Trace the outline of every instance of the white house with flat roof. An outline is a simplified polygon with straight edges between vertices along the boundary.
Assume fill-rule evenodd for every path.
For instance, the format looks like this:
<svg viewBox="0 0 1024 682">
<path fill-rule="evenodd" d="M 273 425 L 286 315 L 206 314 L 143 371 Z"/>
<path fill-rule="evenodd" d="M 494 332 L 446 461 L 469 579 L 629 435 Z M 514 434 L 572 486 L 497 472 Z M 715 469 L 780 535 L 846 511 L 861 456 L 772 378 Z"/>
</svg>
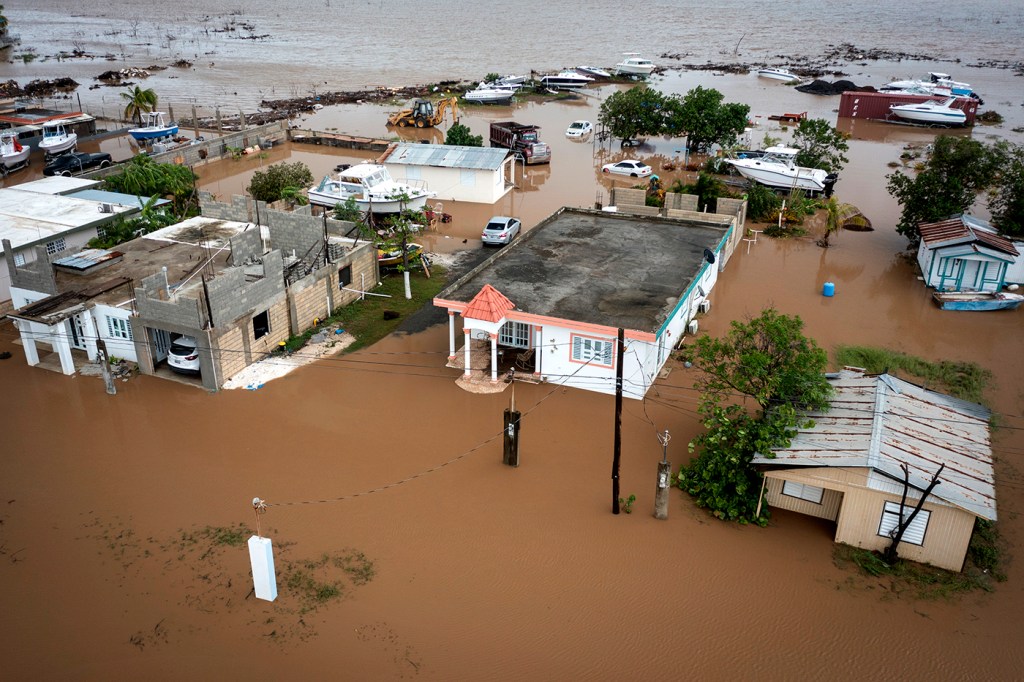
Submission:
<svg viewBox="0 0 1024 682">
<path fill-rule="evenodd" d="M 499 148 L 410 143 L 403 142 L 392 146 L 378 161 L 387 167 L 394 180 L 402 182 L 415 180 L 424 182 L 429 189 L 435 193 L 438 200 L 493 204 L 512 190 L 514 178 L 514 157 L 510 155 L 507 149 Z"/>
</svg>

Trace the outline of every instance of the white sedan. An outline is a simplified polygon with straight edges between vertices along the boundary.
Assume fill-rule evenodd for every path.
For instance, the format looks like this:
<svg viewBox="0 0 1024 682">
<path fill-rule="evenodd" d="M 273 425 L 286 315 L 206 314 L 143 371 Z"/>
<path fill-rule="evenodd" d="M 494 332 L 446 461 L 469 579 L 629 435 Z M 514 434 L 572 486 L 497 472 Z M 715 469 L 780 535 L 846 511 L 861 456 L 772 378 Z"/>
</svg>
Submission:
<svg viewBox="0 0 1024 682">
<path fill-rule="evenodd" d="M 628 159 L 615 163 L 605 164 L 602 168 L 602 173 L 612 173 L 636 177 L 644 177 L 648 176 L 653 172 L 650 166 L 639 160 Z"/>
<path fill-rule="evenodd" d="M 591 122 L 587 120 L 577 120 L 570 125 L 566 131 L 566 136 L 572 138 L 579 138 L 584 137 L 593 131 L 593 126 Z"/>
</svg>

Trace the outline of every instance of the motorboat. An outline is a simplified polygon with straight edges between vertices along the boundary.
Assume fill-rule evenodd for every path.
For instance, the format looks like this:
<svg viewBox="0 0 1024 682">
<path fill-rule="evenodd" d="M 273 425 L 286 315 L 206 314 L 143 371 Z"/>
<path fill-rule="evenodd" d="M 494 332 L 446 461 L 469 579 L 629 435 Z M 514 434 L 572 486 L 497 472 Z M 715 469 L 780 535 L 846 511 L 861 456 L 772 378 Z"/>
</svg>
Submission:
<svg viewBox="0 0 1024 682">
<path fill-rule="evenodd" d="M 527 81 L 527 76 L 505 75 L 500 77 L 494 82 L 496 85 L 511 86 L 521 86 Z"/>
<path fill-rule="evenodd" d="M 919 79 L 893 81 L 877 88 L 881 92 L 892 92 L 923 93 L 944 96 L 960 96 L 973 98 L 981 102 L 981 98 L 974 92 L 970 84 L 953 80 L 948 74 L 939 72 L 929 72 L 926 77 Z"/>
<path fill-rule="evenodd" d="M 68 131 L 62 123 L 58 122 L 48 122 L 43 124 L 43 137 L 39 144 L 39 148 L 43 151 L 46 156 L 52 156 L 66 152 L 75 149 L 77 145 L 77 134 L 73 132 Z"/>
<path fill-rule="evenodd" d="M 758 70 L 757 75 L 760 77 L 782 81 L 788 83 L 800 82 L 802 80 L 800 76 L 781 68 L 763 68 Z"/>
<path fill-rule="evenodd" d="M 484 103 L 499 103 L 504 104 L 510 102 L 516 93 L 518 86 L 498 85 L 490 83 L 481 83 L 477 88 L 468 91 L 464 93 L 464 99 L 469 102 Z"/>
<path fill-rule="evenodd" d="M 838 179 L 838 175 L 824 170 L 798 166 L 795 161 L 798 150 L 791 148 L 767 148 L 762 155 L 750 155 L 745 158 L 729 158 L 724 161 L 734 167 L 746 179 L 771 187 L 790 190 L 799 189 L 813 193 L 823 192 L 827 196 L 831 194 L 833 186 Z"/>
<path fill-rule="evenodd" d="M 31 145 L 22 145 L 18 140 L 16 135 L 12 133 L 5 133 L 0 136 L 0 173 L 5 175 L 26 165 L 31 151 Z"/>
<path fill-rule="evenodd" d="M 651 74 L 656 67 L 654 63 L 639 56 L 639 53 L 633 52 L 628 52 L 624 54 L 624 59 L 615 65 L 615 71 L 617 75 L 642 76 L 646 76 Z"/>
<path fill-rule="evenodd" d="M 545 75 L 540 78 L 540 83 L 546 88 L 558 90 L 567 90 L 584 88 L 595 80 L 593 77 L 583 75 L 574 71 L 566 70 L 554 75 Z"/>
<path fill-rule="evenodd" d="M 352 166 L 339 172 L 336 177 L 326 176 L 319 185 L 308 189 L 309 200 L 313 204 L 331 208 L 352 198 L 361 211 L 376 213 L 398 213 L 404 210 L 416 211 L 424 208 L 427 200 L 436 194 L 423 187 L 394 181 L 385 165 L 363 162 Z"/>
<path fill-rule="evenodd" d="M 928 101 L 924 102 L 894 105 L 890 105 L 890 112 L 900 118 L 905 120 L 932 125 L 961 126 L 966 122 L 966 113 L 962 110 L 952 106 L 956 101 L 957 97 L 950 97 L 941 101 Z"/>
<path fill-rule="evenodd" d="M 578 73 L 595 78 L 610 78 L 612 74 L 609 72 L 600 68 L 591 66 L 578 66 L 574 68 Z"/>
<path fill-rule="evenodd" d="M 1012 310 L 1018 308 L 1024 301 L 1024 295 L 1004 292 L 933 292 L 933 299 L 937 306 L 944 310 L 980 311 L 1001 310 Z"/>
<path fill-rule="evenodd" d="M 137 141 L 145 141 L 158 139 L 172 136 L 178 133 L 179 128 L 177 124 L 173 122 L 167 122 L 163 112 L 147 112 L 143 114 L 143 126 L 138 128 L 133 128 L 128 130 L 129 134 Z"/>
</svg>

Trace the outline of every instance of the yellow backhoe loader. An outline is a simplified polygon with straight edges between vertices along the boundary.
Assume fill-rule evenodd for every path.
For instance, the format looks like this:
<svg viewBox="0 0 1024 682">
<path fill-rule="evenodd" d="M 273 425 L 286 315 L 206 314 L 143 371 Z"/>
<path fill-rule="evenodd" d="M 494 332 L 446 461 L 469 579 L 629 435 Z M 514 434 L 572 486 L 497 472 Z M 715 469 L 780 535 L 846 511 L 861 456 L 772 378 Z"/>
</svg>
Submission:
<svg viewBox="0 0 1024 682">
<path fill-rule="evenodd" d="M 444 121 L 450 111 L 454 122 L 458 122 L 458 106 L 457 97 L 452 97 L 439 100 L 436 104 L 424 99 L 415 99 L 400 111 L 390 114 L 388 118 L 388 125 L 402 127 L 414 126 L 420 128 L 434 127 Z"/>
</svg>

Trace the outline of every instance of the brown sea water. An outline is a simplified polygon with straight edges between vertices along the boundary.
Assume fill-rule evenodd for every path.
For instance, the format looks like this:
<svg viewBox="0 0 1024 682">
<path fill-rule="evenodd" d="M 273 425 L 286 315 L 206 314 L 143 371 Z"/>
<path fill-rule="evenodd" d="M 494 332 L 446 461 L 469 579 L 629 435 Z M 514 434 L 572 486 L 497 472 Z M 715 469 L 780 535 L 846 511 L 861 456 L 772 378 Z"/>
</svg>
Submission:
<svg viewBox="0 0 1024 682">
<path fill-rule="evenodd" d="M 15 679 L 228 678 L 256 675 L 274 679 L 794 679 L 1017 679 L 1022 662 L 1018 629 L 1024 602 L 1019 548 L 1024 537 L 1022 312 L 961 314 L 937 311 L 901 253 L 906 242 L 893 231 L 899 210 L 883 186 L 905 143 L 926 144 L 936 132 L 858 122 L 837 192 L 872 218 L 874 233 L 840 233 L 826 251 L 807 238 L 743 244 L 717 283 L 701 329 L 713 334 L 769 305 L 804 318 L 808 334 L 829 350 L 841 342 L 883 346 L 933 359 L 973 360 L 996 374 L 986 397 L 1004 426 L 994 436 L 1000 529 L 1008 544 L 1008 580 L 993 593 L 927 601 L 832 564 L 832 524 L 777 510 L 767 530 L 716 522 L 674 490 L 667 522 L 651 518 L 659 446 L 655 432 L 670 429 L 673 469 L 687 459 L 686 443 L 699 432 L 691 373 L 675 363 L 644 402 L 625 402 L 621 492 L 638 496 L 631 515 L 609 513 L 613 398 L 551 386 L 516 386 L 516 405 L 524 412 L 521 467 L 501 465 L 501 413 L 510 395 L 476 396 L 455 387 L 444 326 L 390 338 L 350 356 L 323 360 L 256 390 L 214 393 L 148 377 L 133 378 L 108 398 L 100 380 L 28 368 L 9 324 L 0 324 L 0 348 L 15 356 L 0 363 L 4 432 L 0 466 L 0 677 Z M 246 108 L 259 81 L 290 90 L 314 60 L 321 71 L 340 72 L 347 54 L 363 76 L 331 75 L 330 89 L 586 63 L 609 64 L 625 49 L 699 50 L 702 58 L 726 61 L 742 33 L 741 53 L 770 55 L 840 39 L 834 26 L 853 32 L 850 42 L 981 59 L 986 50 L 1010 59 L 1021 42 L 1007 39 L 1016 6 L 1006 3 L 927 11 L 923 2 L 822 9 L 821 3 L 732 3 L 704 14 L 672 2 L 636 8 L 601 3 L 570 26 L 567 8 L 528 3 L 459 7 L 444 3 L 347 3 L 332 0 L 269 10 L 241 3 L 237 10 L 296 42 L 222 40 L 205 71 L 154 81 L 173 103 L 234 91 Z M 598 173 L 601 163 L 629 155 L 647 159 L 667 181 L 683 176 L 662 166 L 682 157 L 678 140 L 654 139 L 635 151 L 566 140 L 561 133 L 573 118 L 591 118 L 612 86 L 573 102 L 468 109 L 463 120 L 478 134 L 500 117 L 539 123 L 555 153 L 551 167 L 529 168 L 513 192 L 494 206 L 449 204 L 455 220 L 423 238 L 434 251 L 479 248 L 479 226 L 492 212 L 518 215 L 528 229 L 559 207 L 606 201 L 613 180 Z M 285 596 L 274 606 L 252 599 L 246 550 L 189 543 L 182 535 L 210 526 L 253 525 L 248 501 L 256 494 L 272 503 L 262 527 L 274 542 L 279 566 L 354 549 L 375 562 L 374 579 L 313 612 Z M 750 136 L 785 135 L 767 115 L 799 110 L 834 121 L 838 98 L 816 98 L 755 77 L 683 72 L 664 75 L 656 86 L 681 93 L 699 83 L 750 104 L 762 123 Z M 943 69 L 973 83 L 1010 121 L 970 133 L 1019 141 L 1021 79 L 1002 69 L 961 69 L 948 62 L 849 66 L 855 82 Z M 105 4 L 106 17 L 72 16 L 74 5 L 15 3 L 4 10 L 25 40 L 30 31 L 18 17 L 41 17 L 35 35 L 56 46 L 80 30 L 99 37 L 142 13 L 142 5 Z M 303 160 L 319 175 L 356 155 L 282 144 L 267 154 L 200 167 L 200 185 L 224 197 L 242 192 L 253 172 L 272 162 Z M 384 137 L 386 107 L 353 105 L 326 108 L 296 125 Z M 203 11 L 185 3 L 159 29 L 187 34 Z M 56 61 L 1 66 L 21 78 L 62 76 Z M 536 31 L 515 40 L 485 19 L 511 23 L 528 11 Z M 800 38 L 779 48 L 778 27 L 800 21 Z M 98 143 L 120 159 L 131 155 L 121 137 Z M 442 39 L 454 12 L 473 28 Z M 772 31 L 753 29 L 748 17 L 770 14 Z M 893 46 L 893 17 L 913 27 Z M 96 63 L 75 66 L 91 76 L 113 66 Z M 836 283 L 836 297 L 821 297 L 824 281 Z M 348 21 L 323 19 L 344 9 Z"/>
</svg>

